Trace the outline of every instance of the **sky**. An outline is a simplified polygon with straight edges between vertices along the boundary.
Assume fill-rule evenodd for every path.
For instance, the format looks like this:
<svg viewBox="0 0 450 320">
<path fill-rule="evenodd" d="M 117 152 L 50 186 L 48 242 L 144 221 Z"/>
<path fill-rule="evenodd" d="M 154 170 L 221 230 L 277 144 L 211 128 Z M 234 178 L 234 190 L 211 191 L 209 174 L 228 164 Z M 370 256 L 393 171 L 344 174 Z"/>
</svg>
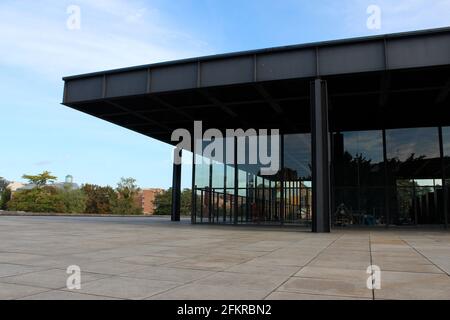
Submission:
<svg viewBox="0 0 450 320">
<path fill-rule="evenodd" d="M 67 174 L 73 175 L 75 182 L 115 186 L 121 177 L 134 177 L 141 188 L 159 187 L 170 188 L 172 176 L 172 148 L 165 144 L 125 129 L 62 106 L 63 76 L 206 55 L 319 41 L 450 26 L 450 0 L 278 0 L 147 0 L 0 0 L 0 176 L 12 181 L 22 181 L 22 174 L 35 174 L 48 169 L 62 181 Z M 381 25 L 379 29 L 367 28 L 367 21 L 371 14 L 366 11 L 372 4 L 381 8 Z M 68 28 L 67 23 L 72 13 L 67 9 L 74 5 L 80 9 L 80 29 Z M 191 183 L 191 167 L 183 166 L 182 186 L 189 187 Z"/>
</svg>

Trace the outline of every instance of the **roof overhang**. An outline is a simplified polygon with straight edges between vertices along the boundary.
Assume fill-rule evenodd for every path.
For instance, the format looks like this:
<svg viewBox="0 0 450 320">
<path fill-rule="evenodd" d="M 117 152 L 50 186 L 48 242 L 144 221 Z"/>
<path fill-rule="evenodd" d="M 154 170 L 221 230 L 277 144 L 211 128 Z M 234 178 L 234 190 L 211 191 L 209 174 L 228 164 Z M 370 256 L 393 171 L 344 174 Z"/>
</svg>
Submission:
<svg viewBox="0 0 450 320">
<path fill-rule="evenodd" d="M 197 58 L 73 76 L 64 78 L 65 82 L 63 104 L 70 107 L 156 139 L 170 143 L 171 132 L 178 128 L 192 128 L 193 120 L 203 120 L 205 128 L 281 128 L 286 132 L 309 132 L 309 83 L 311 79 L 320 77 L 328 80 L 330 103 L 334 117 L 334 125 L 338 125 L 340 130 L 360 130 L 384 127 L 435 125 L 435 120 L 450 126 L 449 101 L 450 81 L 450 28 L 431 30 L 282 47 Z M 424 108 L 423 115 L 411 115 L 420 111 L 420 105 Z"/>
</svg>

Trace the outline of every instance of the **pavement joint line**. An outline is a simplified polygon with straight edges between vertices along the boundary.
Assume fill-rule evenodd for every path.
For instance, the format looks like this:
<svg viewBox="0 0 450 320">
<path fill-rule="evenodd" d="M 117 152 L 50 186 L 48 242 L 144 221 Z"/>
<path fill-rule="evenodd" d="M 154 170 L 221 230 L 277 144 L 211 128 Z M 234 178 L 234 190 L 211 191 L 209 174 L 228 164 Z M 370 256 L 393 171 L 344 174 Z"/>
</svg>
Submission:
<svg viewBox="0 0 450 320">
<path fill-rule="evenodd" d="M 309 295 L 322 297 L 325 296 L 336 297 L 347 298 L 360 299 L 365 300 L 369 300 L 369 298 L 356 296 L 346 295 L 339 295 L 331 293 L 332 294 L 327 294 L 309 293 L 295 292 L 283 290 L 278 290 L 273 293 L 278 293 L 278 292 L 282 293 L 286 293 L 304 295 Z M 266 299 L 267 298 L 263 299 L 266 300 Z"/>
<path fill-rule="evenodd" d="M 197 279 L 193 280 L 175 287 L 169 289 L 159 293 L 153 294 L 142 299 L 145 300 L 149 298 L 154 297 L 158 295 L 162 295 L 163 294 L 184 286 L 195 283 L 196 282 L 207 278 L 210 276 L 223 272 L 224 271 L 219 271 L 213 272 L 212 270 L 213 274 L 209 275 L 206 275 Z"/>
<path fill-rule="evenodd" d="M 49 268 L 51 269 L 46 269 L 38 270 L 22 273 L 15 274 L 6 276 L 1 276 L 0 278 L 0 282 L 3 283 L 9 283 L 7 282 L 3 282 L 2 279 L 5 279 L 10 277 L 21 276 L 30 274 L 38 272 L 43 272 L 53 270 L 55 270 L 55 268 Z M 17 265 L 20 266 L 22 265 Z M 14 265 L 13 263 L 12 265 Z"/>
<path fill-rule="evenodd" d="M 161 295 L 168 292 L 187 285 L 192 284 L 201 280 L 211 277 L 220 273 L 228 272 L 226 270 L 232 267 L 227 267 L 223 269 L 218 271 L 210 271 L 213 273 L 205 276 L 191 281 L 183 284 L 179 286 L 169 289 L 163 292 L 148 296 L 149 297 L 143 298 L 146 299 L 159 295 Z M 261 256 L 256 257 L 256 258 L 252 258 L 247 261 L 231 266 L 233 267 L 244 264 L 253 260 L 257 258 L 262 257 L 270 254 L 281 248 L 278 248 L 271 251 L 267 252 Z M 209 271 L 210 270 L 200 269 L 190 269 L 193 270 Z M 258 289 L 254 289 L 250 288 L 250 290 L 256 290 Z M 187 268 L 183 268 L 181 269 L 186 269 L 190 270 Z M 246 274 L 244 273 L 238 273 L 241 274 Z M 295 271 L 294 274 L 296 273 Z"/>
<path fill-rule="evenodd" d="M 56 291 L 63 293 L 73 293 L 82 295 L 86 295 L 94 297 L 98 297 L 105 298 L 123 300 L 130 300 L 128 299 L 120 298 L 111 296 L 94 294 L 92 293 L 87 293 L 79 292 L 79 290 L 66 290 L 56 289 L 54 290 L 46 291 L 45 293 L 49 292 Z M 36 294 L 34 295 L 40 295 L 38 294 L 40 293 Z"/>
<path fill-rule="evenodd" d="M 28 295 L 27 295 L 13 299 L 13 300 L 24 299 L 27 297 L 30 297 L 36 295 L 53 291 L 73 292 L 71 291 L 73 290 L 62 290 L 67 288 L 65 287 L 51 288 L 39 286 L 40 285 L 32 285 L 20 283 L 12 282 L 1 282 L 5 284 L 10 284 L 20 286 L 30 287 L 38 289 L 44 289 L 46 290 L 41 292 Z M 90 283 L 95 281 L 109 278 L 110 277 L 105 277 L 101 279 L 96 279 L 85 282 L 83 283 Z M 113 298 L 115 297 L 111 297 L 109 298 Z M 54 269 L 49 269 L 52 270 Z M 81 292 L 76 292 L 79 293 Z"/>
<path fill-rule="evenodd" d="M 440 270 L 449 277 L 450 277 L 450 274 L 443 269 L 439 266 L 437 265 L 431 260 L 415 248 L 416 247 L 411 246 L 409 242 L 405 240 L 402 239 L 403 243 L 404 242 L 411 248 L 426 260 L 432 264 L 433 265 Z"/>
<path fill-rule="evenodd" d="M 337 241 L 343 237 L 345 235 L 340 235 L 330 243 L 324 248 L 321 250 L 312 258 L 303 266 L 299 268 L 295 274 L 299 272 L 304 268 L 306 267 L 314 260 L 324 251 L 331 246 Z M 265 300 L 271 294 L 276 291 L 282 286 L 286 283 L 292 278 L 294 278 L 291 276 L 289 277 L 277 287 L 262 299 Z"/>
<path fill-rule="evenodd" d="M 26 295 L 12 299 L 13 300 L 25 299 L 29 297 L 33 297 L 32 296 L 44 293 L 47 293 L 53 291 L 51 288 L 50 290 L 42 291 L 43 292 L 34 293 L 30 295 Z M 33 286 L 29 286 L 27 287 L 32 287 L 38 289 L 47 289 L 49 288 L 44 288 Z"/>
<path fill-rule="evenodd" d="M 378 255 L 385 251 L 394 257 L 410 254 L 415 260 L 401 260 L 390 268 L 399 270 L 382 270 L 393 272 L 392 277 L 399 277 L 403 274 L 432 274 L 439 278 L 438 274 L 449 275 L 445 270 L 447 253 L 446 249 L 450 240 L 450 233 L 439 230 L 396 230 L 385 232 L 368 229 L 361 232 L 357 230 L 340 231 L 325 237 L 317 237 L 298 232 L 288 232 L 272 229 L 268 234 L 265 230 L 254 228 L 247 232 L 244 227 L 236 229 L 228 227 L 222 229 L 205 226 L 190 229 L 186 228 L 181 229 L 168 224 L 145 222 L 138 229 L 136 225 L 127 224 L 101 227 L 101 219 L 90 225 L 78 220 L 71 226 L 65 225 L 69 232 L 52 232 L 53 228 L 61 230 L 62 224 L 53 224 L 51 218 L 47 218 L 44 223 L 39 224 L 37 220 L 27 219 L 0 221 L 0 231 L 5 239 L 12 239 L 5 242 L 3 247 L 7 250 L 3 257 L 14 262 L 2 261 L 0 264 L 15 271 L 11 265 L 37 268 L 36 270 L 15 274 L 5 275 L 0 279 L 42 272 L 57 269 L 63 271 L 65 262 L 70 262 L 74 254 L 85 263 L 126 263 L 131 267 L 125 272 L 119 268 L 114 275 L 105 275 L 98 270 L 88 274 L 101 275 L 102 279 L 117 277 L 136 278 L 132 271 L 140 273 L 146 266 L 150 272 L 153 268 L 170 268 L 176 270 L 198 270 L 206 272 L 200 277 L 184 283 L 180 282 L 176 287 L 169 288 L 166 292 L 187 284 L 195 283 L 214 274 L 232 273 L 237 274 L 251 274 L 252 269 L 238 269 L 231 272 L 232 268 L 272 254 L 271 260 L 265 259 L 250 265 L 273 266 L 270 261 L 281 264 L 274 259 L 289 259 L 292 255 L 299 259 L 294 259 L 292 268 L 280 268 L 279 281 L 299 278 L 294 275 L 308 266 L 313 266 L 315 260 L 325 259 L 328 253 L 338 250 L 338 254 L 347 254 L 350 261 L 369 260 L 376 265 Z M 196 266 L 178 266 L 184 260 L 193 260 L 218 254 L 221 268 L 210 269 Z M 155 263 L 145 264 L 120 260 L 128 256 L 144 256 L 155 257 Z M 345 291 L 329 294 L 324 291 L 312 293 L 302 293 L 320 296 L 357 297 L 359 293 Z M 405 271 L 409 265 L 408 261 L 429 268 L 431 272 L 423 272 L 424 269 L 409 268 L 417 271 Z M 152 249 L 149 253 L 145 248 L 166 241 L 174 242 L 169 245 L 162 245 L 156 252 Z M 54 295 L 46 295 L 50 298 L 59 296 L 56 291 L 69 291 L 50 288 L 38 288 L 45 292 L 56 290 Z M 369 245 L 365 246 L 351 244 L 365 242 L 369 234 Z M 39 252 L 23 251 L 22 248 L 31 248 L 37 247 Z M 292 292 L 290 288 L 278 288 L 277 292 Z M 258 247 L 258 243 L 268 241 L 268 247 Z M 48 258 L 47 266 L 35 266 Z M 170 250 L 175 250 L 173 255 L 160 254 Z M 258 290 L 250 282 L 247 289 Z M 184 281 L 190 279 L 181 275 L 177 279 Z M 24 295 L 23 291 L 17 288 L 17 296 Z M 433 289 L 433 284 L 424 284 L 425 288 Z M 98 296 L 102 297 L 112 292 L 101 292 Z M 196 253 L 193 248 L 201 248 L 201 254 Z M 56 261 L 56 267 L 50 266 L 52 260 Z M 21 240 L 14 242 L 15 236 L 20 236 Z M 271 247 L 270 241 L 275 246 L 279 240 L 280 246 Z M 188 246 L 183 245 L 186 240 L 191 240 Z M 261 295 L 271 290 L 266 287 Z M 77 237 L 85 240 L 75 243 Z M 20 283 L 17 286 L 34 286 Z M 22 232 L 18 233 L 13 231 L 19 228 Z M 101 279 L 90 279 L 90 283 Z M 255 247 L 244 248 L 247 244 Z M 179 256 L 176 252 L 187 253 Z M 178 296 L 178 292 L 173 292 L 174 297 Z M 164 291 L 153 294 L 159 296 Z M 318 268 L 328 266 L 319 264 Z M 268 276 L 276 274 L 269 271 Z M 368 291 L 364 300 L 369 298 Z M 168 277 L 165 281 L 173 282 Z M 449 278 L 442 276 L 443 281 Z M 368 253 L 365 259 L 364 251 Z M 129 294 L 122 295 L 122 299 Z M 382 245 L 391 243 L 395 245 Z M 349 278 L 353 279 L 351 272 Z M 145 273 L 142 278 L 147 278 Z M 300 289 L 297 293 L 302 294 Z"/>
</svg>

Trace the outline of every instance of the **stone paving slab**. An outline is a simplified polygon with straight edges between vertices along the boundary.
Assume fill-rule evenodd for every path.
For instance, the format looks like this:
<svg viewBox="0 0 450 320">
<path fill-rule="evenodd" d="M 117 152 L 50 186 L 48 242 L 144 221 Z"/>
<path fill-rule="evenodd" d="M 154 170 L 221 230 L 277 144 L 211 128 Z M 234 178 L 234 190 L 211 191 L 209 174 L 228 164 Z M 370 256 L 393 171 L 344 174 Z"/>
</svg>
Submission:
<svg viewBox="0 0 450 320">
<path fill-rule="evenodd" d="M 164 293 L 149 297 L 148 300 L 261 300 L 270 294 L 270 290 L 258 290 L 239 287 L 232 287 L 228 286 L 224 287 L 216 285 L 200 285 L 195 283 L 173 289 Z"/>
<path fill-rule="evenodd" d="M 270 294 L 265 300 L 305 300 L 309 301 L 318 300 L 332 301 L 339 300 L 372 300 L 369 298 L 361 298 L 341 296 L 329 296 L 325 295 L 305 294 L 289 292 L 277 291 Z"/>
<path fill-rule="evenodd" d="M 41 301 L 46 300 L 51 301 L 58 300 L 56 301 L 69 300 L 83 300 L 81 301 L 90 300 L 122 300 L 114 298 L 102 296 L 85 294 L 81 294 L 76 292 L 70 292 L 59 290 L 52 290 L 48 291 L 21 298 L 17 300 L 37 300 Z"/>
<path fill-rule="evenodd" d="M 211 226 L 190 225 L 186 222 L 174 223 L 160 219 L 113 217 L 12 217 L 0 216 L 0 299 L 62 300 L 141 299 L 209 300 L 216 299 L 322 300 L 369 299 L 450 299 L 450 232 L 442 230 L 406 229 L 338 229 L 329 234 L 312 234 L 307 229 L 255 227 Z M 66 289 L 67 269 L 71 264 L 81 267 L 81 290 Z M 367 289 L 367 268 L 373 263 L 381 268 L 381 290 Z"/>
<path fill-rule="evenodd" d="M 1 283 L 0 281 L 0 300 L 12 300 L 21 298 L 35 294 L 47 291 L 47 289 L 30 286 L 26 286 L 22 285 L 7 283 Z"/>
<path fill-rule="evenodd" d="M 50 269 L 50 270 L 31 272 L 14 276 L 0 278 L 0 282 L 7 283 L 37 287 L 42 288 L 54 289 L 58 289 L 65 288 L 67 279 L 69 275 L 66 272 L 66 270 L 58 269 Z M 99 279 L 108 277 L 108 275 L 97 274 L 85 272 L 83 272 L 81 279 L 82 283 L 87 283 L 91 281 Z"/>
</svg>

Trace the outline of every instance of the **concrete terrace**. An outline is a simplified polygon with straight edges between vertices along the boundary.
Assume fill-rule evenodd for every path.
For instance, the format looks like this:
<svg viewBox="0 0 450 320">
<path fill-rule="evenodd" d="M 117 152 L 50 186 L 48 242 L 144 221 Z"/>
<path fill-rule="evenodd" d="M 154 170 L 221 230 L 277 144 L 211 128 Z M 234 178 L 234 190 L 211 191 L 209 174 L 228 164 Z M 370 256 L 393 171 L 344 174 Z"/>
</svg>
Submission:
<svg viewBox="0 0 450 320">
<path fill-rule="evenodd" d="M 272 228 L 199 226 L 188 225 L 187 221 L 175 224 L 159 218 L 111 218 L 65 217 L 14 217 L 0 216 L 0 299 L 261 299 L 450 299 L 450 232 L 439 230 L 335 230 L 330 234 L 313 234 L 305 230 Z M 82 271 L 82 289 L 77 291 L 66 290 L 66 268 L 70 265 L 79 265 Z M 382 289 L 373 291 L 366 288 L 367 277 L 366 270 L 371 263 L 382 268 Z"/>
</svg>

